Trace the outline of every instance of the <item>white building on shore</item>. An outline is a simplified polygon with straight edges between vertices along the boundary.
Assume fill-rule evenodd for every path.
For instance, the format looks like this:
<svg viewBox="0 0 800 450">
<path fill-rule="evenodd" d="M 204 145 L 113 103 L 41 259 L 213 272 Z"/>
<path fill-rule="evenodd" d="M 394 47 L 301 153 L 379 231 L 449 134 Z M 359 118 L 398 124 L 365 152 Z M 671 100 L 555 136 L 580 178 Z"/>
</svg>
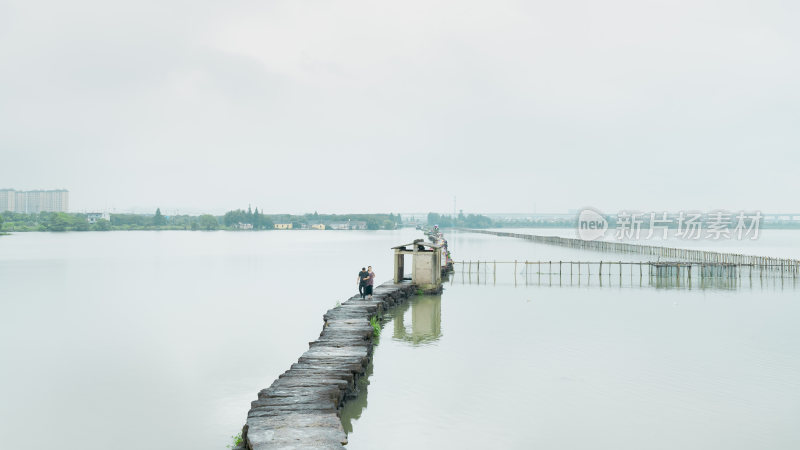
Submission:
<svg viewBox="0 0 800 450">
<path fill-rule="evenodd" d="M 102 220 L 110 221 L 110 214 L 106 212 L 101 212 L 97 213 L 87 213 L 87 222 L 90 224 L 95 224 L 97 221 Z"/>
</svg>

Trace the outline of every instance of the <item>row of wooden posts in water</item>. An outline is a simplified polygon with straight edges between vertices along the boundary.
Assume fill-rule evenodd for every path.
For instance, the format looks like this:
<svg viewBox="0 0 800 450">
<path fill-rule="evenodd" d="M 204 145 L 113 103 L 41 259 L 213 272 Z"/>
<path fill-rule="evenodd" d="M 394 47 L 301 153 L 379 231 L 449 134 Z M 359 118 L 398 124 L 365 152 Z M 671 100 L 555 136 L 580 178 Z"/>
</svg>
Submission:
<svg viewBox="0 0 800 450">
<path fill-rule="evenodd" d="M 622 276 L 624 272 L 631 276 L 637 275 L 642 276 L 692 278 L 693 272 L 697 278 L 718 277 L 735 278 L 759 276 L 786 277 L 793 278 L 798 275 L 796 271 L 788 274 L 782 271 L 769 270 L 769 266 L 763 266 L 729 263 L 704 263 L 682 262 L 646 261 L 635 262 L 625 261 L 496 261 L 467 260 L 452 262 L 460 268 L 455 269 L 455 273 L 470 274 L 474 273 L 487 275 L 490 267 L 492 276 L 497 277 L 497 265 L 513 264 L 513 273 L 527 276 L 530 274 L 566 276 L 598 275 L 599 276 L 615 274 Z"/>
<path fill-rule="evenodd" d="M 779 272 L 759 270 L 756 266 L 730 265 L 710 265 L 699 263 L 667 263 L 604 261 L 589 262 L 585 261 L 519 261 L 515 262 L 511 261 L 454 261 L 456 269 L 449 279 L 450 283 L 471 284 L 497 284 L 498 265 L 505 266 L 505 271 L 501 268 L 500 284 L 512 281 L 508 278 L 509 264 L 513 270 L 513 285 L 543 285 L 555 286 L 592 284 L 596 279 L 600 286 L 648 286 L 668 288 L 696 288 L 735 289 L 743 287 L 770 286 L 783 288 L 787 286 L 798 288 L 798 277 L 788 277 Z"/>
<path fill-rule="evenodd" d="M 777 272 L 784 276 L 795 277 L 800 276 L 800 260 L 699 250 L 615 242 L 597 241 L 551 236 L 546 236 L 470 229 L 471 232 L 524 239 L 538 243 L 595 251 L 648 255 L 674 260 L 670 262 L 655 262 L 651 261 L 636 263 L 615 262 L 612 264 L 646 264 L 664 266 L 659 270 L 664 271 L 671 264 L 675 264 L 678 272 L 682 266 L 688 271 L 687 276 L 691 276 L 691 266 L 699 266 L 701 274 L 721 274 L 731 272 L 739 272 L 741 267 L 749 267 L 751 272 L 755 269 L 758 273 L 771 272 Z"/>
</svg>

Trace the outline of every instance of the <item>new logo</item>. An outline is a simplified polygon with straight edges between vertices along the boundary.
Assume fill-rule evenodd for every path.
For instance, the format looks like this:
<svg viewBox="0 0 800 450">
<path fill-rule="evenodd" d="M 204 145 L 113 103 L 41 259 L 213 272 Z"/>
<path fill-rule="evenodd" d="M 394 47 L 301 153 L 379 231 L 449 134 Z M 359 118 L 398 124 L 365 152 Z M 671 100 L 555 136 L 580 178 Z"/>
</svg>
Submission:
<svg viewBox="0 0 800 450">
<path fill-rule="evenodd" d="M 605 233 L 608 228 L 608 222 L 600 212 L 591 208 L 586 208 L 580 211 L 578 219 L 578 235 L 580 239 L 587 240 L 595 240 L 601 238 Z"/>
</svg>

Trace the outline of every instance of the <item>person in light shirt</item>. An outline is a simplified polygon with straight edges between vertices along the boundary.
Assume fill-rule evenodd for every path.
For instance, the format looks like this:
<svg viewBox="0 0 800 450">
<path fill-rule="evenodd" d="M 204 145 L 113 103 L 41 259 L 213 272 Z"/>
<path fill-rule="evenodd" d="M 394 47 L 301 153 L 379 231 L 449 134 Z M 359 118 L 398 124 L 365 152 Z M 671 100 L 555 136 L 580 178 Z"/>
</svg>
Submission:
<svg viewBox="0 0 800 450">
<path fill-rule="evenodd" d="M 375 274 L 372 269 L 372 266 L 368 266 L 368 275 L 366 281 L 367 285 L 366 286 L 365 292 L 370 300 L 372 299 L 373 288 L 374 284 Z"/>
</svg>

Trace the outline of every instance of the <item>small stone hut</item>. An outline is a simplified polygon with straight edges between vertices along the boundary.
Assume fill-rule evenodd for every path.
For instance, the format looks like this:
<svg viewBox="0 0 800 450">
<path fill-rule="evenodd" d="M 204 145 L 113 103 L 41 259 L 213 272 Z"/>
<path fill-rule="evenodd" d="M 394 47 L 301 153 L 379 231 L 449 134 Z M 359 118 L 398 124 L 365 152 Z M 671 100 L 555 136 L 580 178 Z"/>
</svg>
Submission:
<svg viewBox="0 0 800 450">
<path fill-rule="evenodd" d="M 391 248 L 395 251 L 394 264 L 394 282 L 399 283 L 405 279 L 405 255 L 412 255 L 411 272 L 411 280 L 418 288 L 426 292 L 436 292 L 441 291 L 442 244 L 425 243 L 423 239 L 418 239 L 411 243 L 398 246 Z"/>
</svg>

